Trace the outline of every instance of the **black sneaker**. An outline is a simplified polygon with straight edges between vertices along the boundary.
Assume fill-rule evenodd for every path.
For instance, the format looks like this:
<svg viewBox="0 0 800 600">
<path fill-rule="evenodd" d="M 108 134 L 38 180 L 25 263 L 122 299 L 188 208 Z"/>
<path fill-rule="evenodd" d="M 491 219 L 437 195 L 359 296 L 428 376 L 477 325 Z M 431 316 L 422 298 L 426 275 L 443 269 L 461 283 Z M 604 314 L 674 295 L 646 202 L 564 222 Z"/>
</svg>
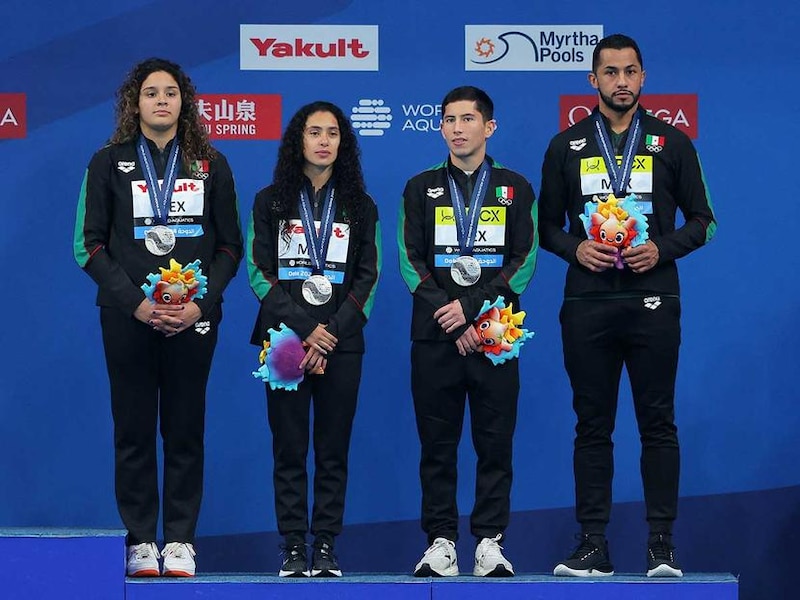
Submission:
<svg viewBox="0 0 800 600">
<path fill-rule="evenodd" d="M 280 577 L 308 577 L 310 574 L 308 567 L 307 557 L 305 544 L 298 544 L 290 546 L 282 546 L 283 562 L 279 574 Z"/>
<path fill-rule="evenodd" d="M 333 553 L 333 547 L 326 543 L 323 543 L 318 546 L 315 545 L 314 549 L 311 573 L 311 577 L 342 577 L 342 572 L 338 564 L 336 557 Z"/>
<path fill-rule="evenodd" d="M 648 550 L 647 554 L 648 562 L 648 569 L 646 575 L 649 577 L 682 577 L 683 573 L 678 564 L 675 557 L 675 548 L 671 542 L 671 535 L 667 534 L 660 534 L 651 537 L 648 544 Z"/>
<path fill-rule="evenodd" d="M 614 574 L 614 569 L 610 560 L 607 541 L 602 536 L 594 536 L 597 540 L 602 539 L 600 546 L 587 534 L 576 536 L 580 543 L 568 559 L 557 564 L 553 573 L 557 576 L 591 577 L 600 576 L 610 576 Z"/>
</svg>

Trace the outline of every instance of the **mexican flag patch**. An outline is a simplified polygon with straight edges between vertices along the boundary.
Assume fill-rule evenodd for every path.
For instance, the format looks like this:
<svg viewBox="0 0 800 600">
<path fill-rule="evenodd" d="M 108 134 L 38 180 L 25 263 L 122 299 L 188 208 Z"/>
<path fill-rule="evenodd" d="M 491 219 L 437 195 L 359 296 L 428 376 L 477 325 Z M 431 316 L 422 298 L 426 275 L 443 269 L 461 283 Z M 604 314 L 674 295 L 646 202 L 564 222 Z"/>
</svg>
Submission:
<svg viewBox="0 0 800 600">
<path fill-rule="evenodd" d="M 645 145 L 650 146 L 665 146 L 665 137 L 661 136 L 651 135 L 646 135 Z"/>
<path fill-rule="evenodd" d="M 191 163 L 190 168 L 193 178 L 198 179 L 204 179 L 208 178 L 209 174 L 209 160 L 196 160 Z"/>
<path fill-rule="evenodd" d="M 496 189 L 496 197 L 499 199 L 513 200 L 514 196 L 514 191 L 513 186 L 497 186 Z"/>
</svg>

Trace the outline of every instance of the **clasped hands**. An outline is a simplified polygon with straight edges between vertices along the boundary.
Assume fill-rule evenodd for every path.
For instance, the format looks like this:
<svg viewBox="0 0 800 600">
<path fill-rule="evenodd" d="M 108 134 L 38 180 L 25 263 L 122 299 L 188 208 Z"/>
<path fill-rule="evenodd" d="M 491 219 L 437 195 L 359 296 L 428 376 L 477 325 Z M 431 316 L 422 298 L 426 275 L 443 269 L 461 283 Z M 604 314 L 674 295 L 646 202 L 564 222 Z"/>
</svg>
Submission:
<svg viewBox="0 0 800 600">
<path fill-rule="evenodd" d="M 601 272 L 613 267 L 618 256 L 622 259 L 625 264 L 635 273 L 643 273 L 653 268 L 657 264 L 659 257 L 658 247 L 650 239 L 645 243 L 635 247 L 628 247 L 621 250 L 617 247 L 604 244 L 591 240 L 584 240 L 577 246 L 576 257 L 579 263 L 593 272 Z"/>
<path fill-rule="evenodd" d="M 155 330 L 161 332 L 167 337 L 172 337 L 194 325 L 202 315 L 200 308 L 193 301 L 178 305 L 153 303 L 147 298 L 140 303 L 134 313 L 134 318 L 150 326 Z"/>
<path fill-rule="evenodd" d="M 304 340 L 304 344 L 307 348 L 306 354 L 299 366 L 311 374 L 316 374 L 323 375 L 327 366 L 327 354 L 333 351 L 339 340 L 326 329 L 327 325 L 318 324 L 309 336 Z"/>
<path fill-rule="evenodd" d="M 449 334 L 467 322 L 460 300 L 456 299 L 436 310 L 433 316 L 442 328 L 445 333 Z M 456 339 L 455 343 L 460 355 L 465 356 L 474 352 L 480 348 L 481 344 L 480 338 L 473 327 L 467 327 L 460 337 Z"/>
</svg>

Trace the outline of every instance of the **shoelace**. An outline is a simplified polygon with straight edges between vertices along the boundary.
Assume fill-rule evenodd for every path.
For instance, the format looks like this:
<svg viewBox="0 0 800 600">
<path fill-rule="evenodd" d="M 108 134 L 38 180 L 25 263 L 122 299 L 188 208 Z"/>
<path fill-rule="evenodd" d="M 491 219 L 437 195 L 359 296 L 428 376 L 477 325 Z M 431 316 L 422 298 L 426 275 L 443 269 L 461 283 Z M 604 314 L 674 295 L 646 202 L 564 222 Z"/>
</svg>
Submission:
<svg viewBox="0 0 800 600">
<path fill-rule="evenodd" d="M 425 551 L 424 556 L 428 556 L 436 551 L 440 548 L 444 548 L 445 550 L 449 552 L 453 546 L 451 542 L 443 538 L 437 538 L 431 546 Z"/>
<path fill-rule="evenodd" d="M 501 550 L 504 548 L 498 542 L 502 539 L 502 534 L 498 534 L 493 538 L 484 538 L 479 545 L 481 549 L 481 558 L 484 558 L 490 554 L 496 553 L 502 556 Z"/>
<path fill-rule="evenodd" d="M 141 560 L 149 558 L 152 556 L 156 558 L 156 559 L 160 557 L 156 544 L 151 542 L 152 543 L 144 543 L 133 546 L 133 553 L 136 560 Z"/>
<path fill-rule="evenodd" d="M 600 546 L 599 546 L 592 541 L 588 535 L 580 534 L 576 535 L 576 539 L 580 540 L 580 543 L 572 554 L 571 559 L 582 559 L 586 557 L 596 550 L 601 550 Z"/>
<path fill-rule="evenodd" d="M 663 535 L 659 535 L 657 540 L 654 542 L 649 544 L 648 550 L 653 559 L 658 560 L 662 560 L 670 562 L 674 562 L 674 547 Z"/>
<path fill-rule="evenodd" d="M 281 546 L 281 550 L 283 558 L 283 563 L 284 565 L 292 560 L 296 558 L 303 558 L 304 561 L 306 557 L 305 549 L 305 545 L 298 544 L 293 546 Z"/>
<path fill-rule="evenodd" d="M 332 552 L 332 548 L 326 544 L 315 548 L 316 551 L 320 554 L 322 558 L 328 559 L 335 560 L 335 556 Z"/>
<path fill-rule="evenodd" d="M 186 558 L 187 553 L 190 557 L 194 557 L 196 553 L 192 545 L 188 543 L 172 542 L 165 546 L 162 552 L 162 558 L 172 557 L 182 559 Z"/>
</svg>

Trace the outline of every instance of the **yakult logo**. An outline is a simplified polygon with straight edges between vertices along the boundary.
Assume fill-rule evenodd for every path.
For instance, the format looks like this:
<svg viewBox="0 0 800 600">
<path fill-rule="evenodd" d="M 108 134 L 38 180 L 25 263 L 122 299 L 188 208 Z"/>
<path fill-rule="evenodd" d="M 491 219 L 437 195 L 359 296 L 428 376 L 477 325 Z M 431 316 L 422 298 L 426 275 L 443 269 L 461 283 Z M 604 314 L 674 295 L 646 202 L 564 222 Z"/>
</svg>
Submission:
<svg viewBox="0 0 800 600">
<path fill-rule="evenodd" d="M 465 70 L 536 71 L 546 71 L 591 70 L 591 60 L 594 47 L 603 36 L 603 25 L 466 25 L 465 30 Z"/>
<path fill-rule="evenodd" d="M 643 107 L 654 116 L 672 125 L 681 130 L 694 140 L 698 137 L 698 94 L 649 94 L 641 96 L 640 101 Z M 564 130 L 579 121 L 587 117 L 598 103 L 597 95 L 564 95 L 560 97 L 560 129 Z"/>
<path fill-rule="evenodd" d="M 242 24 L 240 28 L 240 69 L 245 70 L 317 70 L 378 71 L 378 26 L 300 25 L 264 25 Z"/>
</svg>

